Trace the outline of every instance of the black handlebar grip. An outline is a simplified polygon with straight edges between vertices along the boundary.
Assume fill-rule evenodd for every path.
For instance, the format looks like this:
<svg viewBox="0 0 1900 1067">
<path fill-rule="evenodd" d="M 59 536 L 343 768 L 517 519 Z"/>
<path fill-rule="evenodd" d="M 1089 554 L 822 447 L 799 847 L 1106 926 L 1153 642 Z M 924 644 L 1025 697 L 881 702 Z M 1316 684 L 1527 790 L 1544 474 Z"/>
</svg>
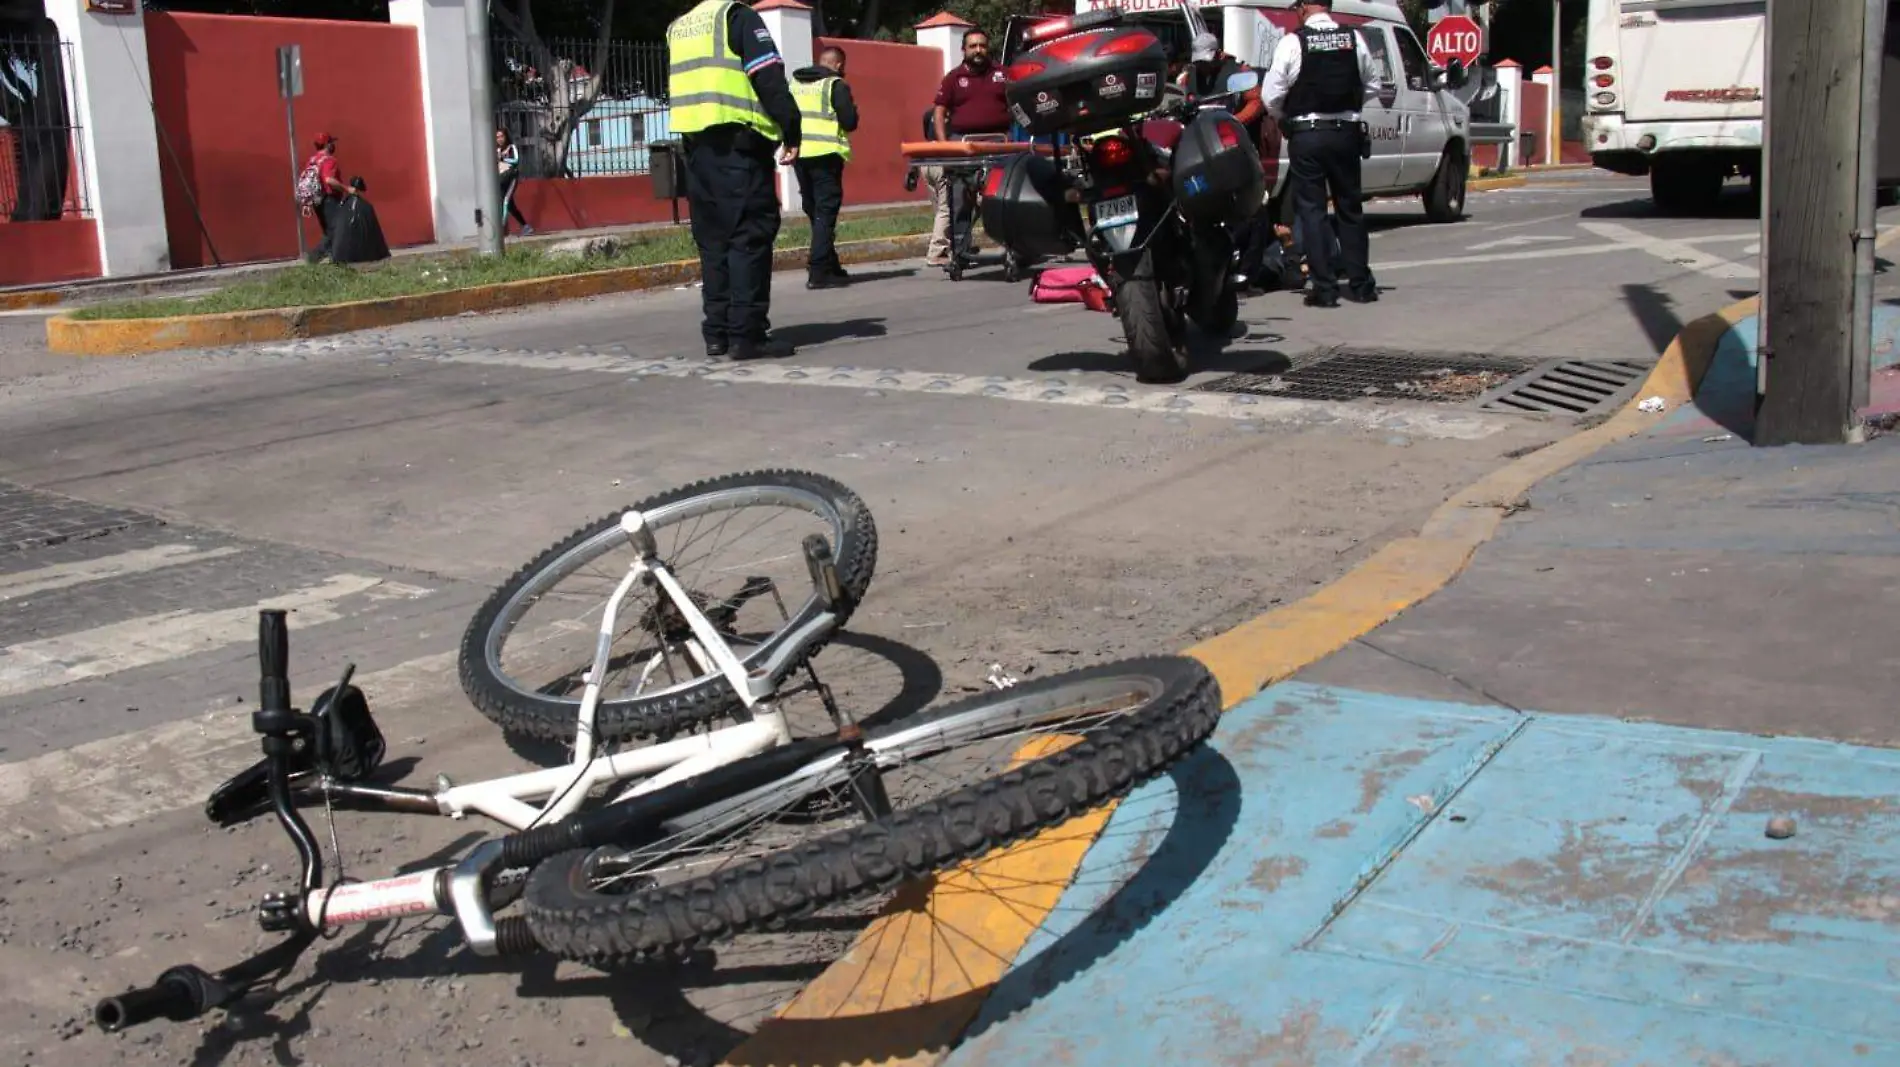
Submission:
<svg viewBox="0 0 1900 1067">
<path fill-rule="evenodd" d="M 291 710 L 290 691 L 287 669 L 288 657 L 288 638 L 286 612 L 281 609 L 265 609 L 260 611 L 259 628 L 259 654 L 261 671 L 260 690 L 260 710 L 266 712 L 287 712 Z"/>
<path fill-rule="evenodd" d="M 203 1014 L 204 1008 L 192 983 L 182 978 L 166 975 L 153 985 L 97 1001 L 93 1011 L 94 1022 L 102 1031 L 112 1033 L 161 1017 L 183 1022 Z"/>
</svg>

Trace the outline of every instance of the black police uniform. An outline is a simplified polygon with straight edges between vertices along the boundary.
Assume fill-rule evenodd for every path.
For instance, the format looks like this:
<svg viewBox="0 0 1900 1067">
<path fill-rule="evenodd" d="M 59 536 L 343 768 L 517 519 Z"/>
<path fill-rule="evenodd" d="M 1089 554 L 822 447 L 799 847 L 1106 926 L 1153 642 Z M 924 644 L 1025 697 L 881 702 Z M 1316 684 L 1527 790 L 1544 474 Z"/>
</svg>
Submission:
<svg viewBox="0 0 1900 1067">
<path fill-rule="evenodd" d="M 1376 299 L 1377 293 L 1368 265 L 1369 243 L 1363 214 L 1361 164 L 1368 141 L 1361 123 L 1338 119 L 1298 120 L 1295 116 L 1329 112 L 1359 112 L 1365 105 L 1364 84 L 1359 66 L 1359 35 L 1350 27 L 1319 28 L 1307 25 L 1296 31 L 1302 51 L 1300 71 L 1282 106 L 1295 204 L 1309 267 L 1309 304 L 1331 306 L 1337 303 L 1341 267 L 1355 299 Z M 1325 233 L 1329 190 L 1336 215 L 1341 264 L 1334 264 L 1330 242 L 1310 238 Z"/>
<path fill-rule="evenodd" d="M 700 252 L 704 340 L 709 357 L 786 354 L 790 346 L 768 341 L 772 256 L 781 221 L 776 176 L 775 143 L 742 123 L 729 123 L 683 136 L 692 233 Z M 737 3 L 728 12 L 727 41 L 747 66 L 765 62 L 748 76 L 764 110 L 779 127 L 784 146 L 797 147 L 801 141 L 800 112 L 790 90 L 782 60 L 760 15 Z"/>
</svg>

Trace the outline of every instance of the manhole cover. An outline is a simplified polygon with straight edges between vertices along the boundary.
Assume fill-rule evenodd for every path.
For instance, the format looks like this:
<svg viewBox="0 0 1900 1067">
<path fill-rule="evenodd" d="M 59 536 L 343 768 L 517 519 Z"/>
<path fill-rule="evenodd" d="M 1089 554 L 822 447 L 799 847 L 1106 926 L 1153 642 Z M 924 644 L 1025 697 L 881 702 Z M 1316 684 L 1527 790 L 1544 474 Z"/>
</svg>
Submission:
<svg viewBox="0 0 1900 1067">
<path fill-rule="evenodd" d="M 1496 395 L 1479 405 L 1484 410 L 1504 412 L 1552 414 L 1581 417 L 1593 414 L 1628 397 L 1652 369 L 1650 364 L 1627 360 L 1566 360 L 1541 368 L 1508 385 Z"/>
<path fill-rule="evenodd" d="M 1348 401 L 1378 398 L 1455 404 L 1470 401 L 1512 380 L 1534 365 L 1527 361 L 1494 357 L 1344 352 L 1327 354 L 1279 374 L 1242 373 L 1225 376 L 1194 387 L 1191 391 L 1255 395 L 1319 401 Z"/>
</svg>

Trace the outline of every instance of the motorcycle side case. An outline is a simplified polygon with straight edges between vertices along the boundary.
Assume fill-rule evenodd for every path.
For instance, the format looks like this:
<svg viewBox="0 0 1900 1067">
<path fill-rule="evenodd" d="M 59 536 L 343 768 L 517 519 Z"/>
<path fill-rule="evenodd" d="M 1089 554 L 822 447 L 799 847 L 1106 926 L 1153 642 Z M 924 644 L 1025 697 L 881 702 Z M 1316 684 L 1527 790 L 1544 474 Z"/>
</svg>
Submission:
<svg viewBox="0 0 1900 1067">
<path fill-rule="evenodd" d="M 1201 111 L 1183 132 L 1173 152 L 1171 181 L 1183 217 L 1195 225 L 1234 225 L 1252 218 L 1264 202 L 1266 187 L 1259 153 L 1247 128 L 1230 112 L 1220 108 Z"/>
<path fill-rule="evenodd" d="M 981 202 L 981 218 L 986 234 L 997 243 L 1030 257 L 1047 257 L 1067 254 L 1082 243 L 1082 225 L 1079 209 L 1062 198 L 1066 184 L 1059 165 L 1047 157 L 1029 152 L 1012 157 L 1000 167 L 1000 178 L 990 183 Z"/>
<path fill-rule="evenodd" d="M 1161 39 L 1143 28 L 1110 28 L 1060 38 L 1032 49 L 1010 65 L 1005 94 L 1012 116 L 1034 136 L 1058 132 L 1087 133 L 1118 126 L 1159 104 L 1169 61 Z"/>
</svg>

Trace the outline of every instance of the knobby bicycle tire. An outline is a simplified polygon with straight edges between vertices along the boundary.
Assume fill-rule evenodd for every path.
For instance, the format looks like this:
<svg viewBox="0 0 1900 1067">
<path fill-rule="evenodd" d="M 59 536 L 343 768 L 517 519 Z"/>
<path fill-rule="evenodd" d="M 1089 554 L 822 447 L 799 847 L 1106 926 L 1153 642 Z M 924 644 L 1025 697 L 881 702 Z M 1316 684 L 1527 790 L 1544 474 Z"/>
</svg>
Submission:
<svg viewBox="0 0 1900 1067">
<path fill-rule="evenodd" d="M 1098 680 L 1137 677 L 1158 682 L 1159 693 L 1094 736 L 909 809 L 791 846 L 715 874 L 617 896 L 601 894 L 586 882 L 587 849 L 559 853 L 534 867 L 522 903 L 530 933 L 546 950 L 595 965 L 675 954 L 743 932 L 769 929 L 827 905 L 870 894 L 957 864 L 1060 823 L 1118 797 L 1162 771 L 1213 732 L 1222 710 L 1218 682 L 1199 661 L 1175 655 L 1120 661 L 1068 672 L 956 702 L 869 733 L 869 738 L 887 737 L 960 717 L 979 709 Z M 709 806 L 726 798 L 708 797 Z"/>
<path fill-rule="evenodd" d="M 465 693 L 481 713 L 508 733 L 553 740 L 567 739 L 574 734 L 580 700 L 525 693 L 502 678 L 489 661 L 488 644 L 503 611 L 546 570 L 556 566 L 592 540 L 619 528 L 623 509 L 588 524 L 546 549 L 499 586 L 473 615 L 458 652 L 459 677 Z M 811 472 L 775 469 L 739 473 L 695 482 L 650 496 L 629 507 L 647 512 L 699 498 L 749 489 L 790 490 L 818 497 L 833 514 L 840 534 L 831 548 L 846 601 L 837 608 L 837 626 L 842 628 L 867 590 L 877 563 L 878 535 L 870 510 L 859 496 L 835 480 Z M 723 675 L 708 674 L 674 689 L 652 695 L 601 700 L 596 711 L 595 737 L 611 742 L 667 735 L 703 723 L 742 704 Z M 749 667 L 770 655 L 799 628 L 824 609 L 809 597 L 784 625 L 741 660 Z M 822 633 L 786 662 L 775 683 L 822 650 L 836 631 Z"/>
</svg>

